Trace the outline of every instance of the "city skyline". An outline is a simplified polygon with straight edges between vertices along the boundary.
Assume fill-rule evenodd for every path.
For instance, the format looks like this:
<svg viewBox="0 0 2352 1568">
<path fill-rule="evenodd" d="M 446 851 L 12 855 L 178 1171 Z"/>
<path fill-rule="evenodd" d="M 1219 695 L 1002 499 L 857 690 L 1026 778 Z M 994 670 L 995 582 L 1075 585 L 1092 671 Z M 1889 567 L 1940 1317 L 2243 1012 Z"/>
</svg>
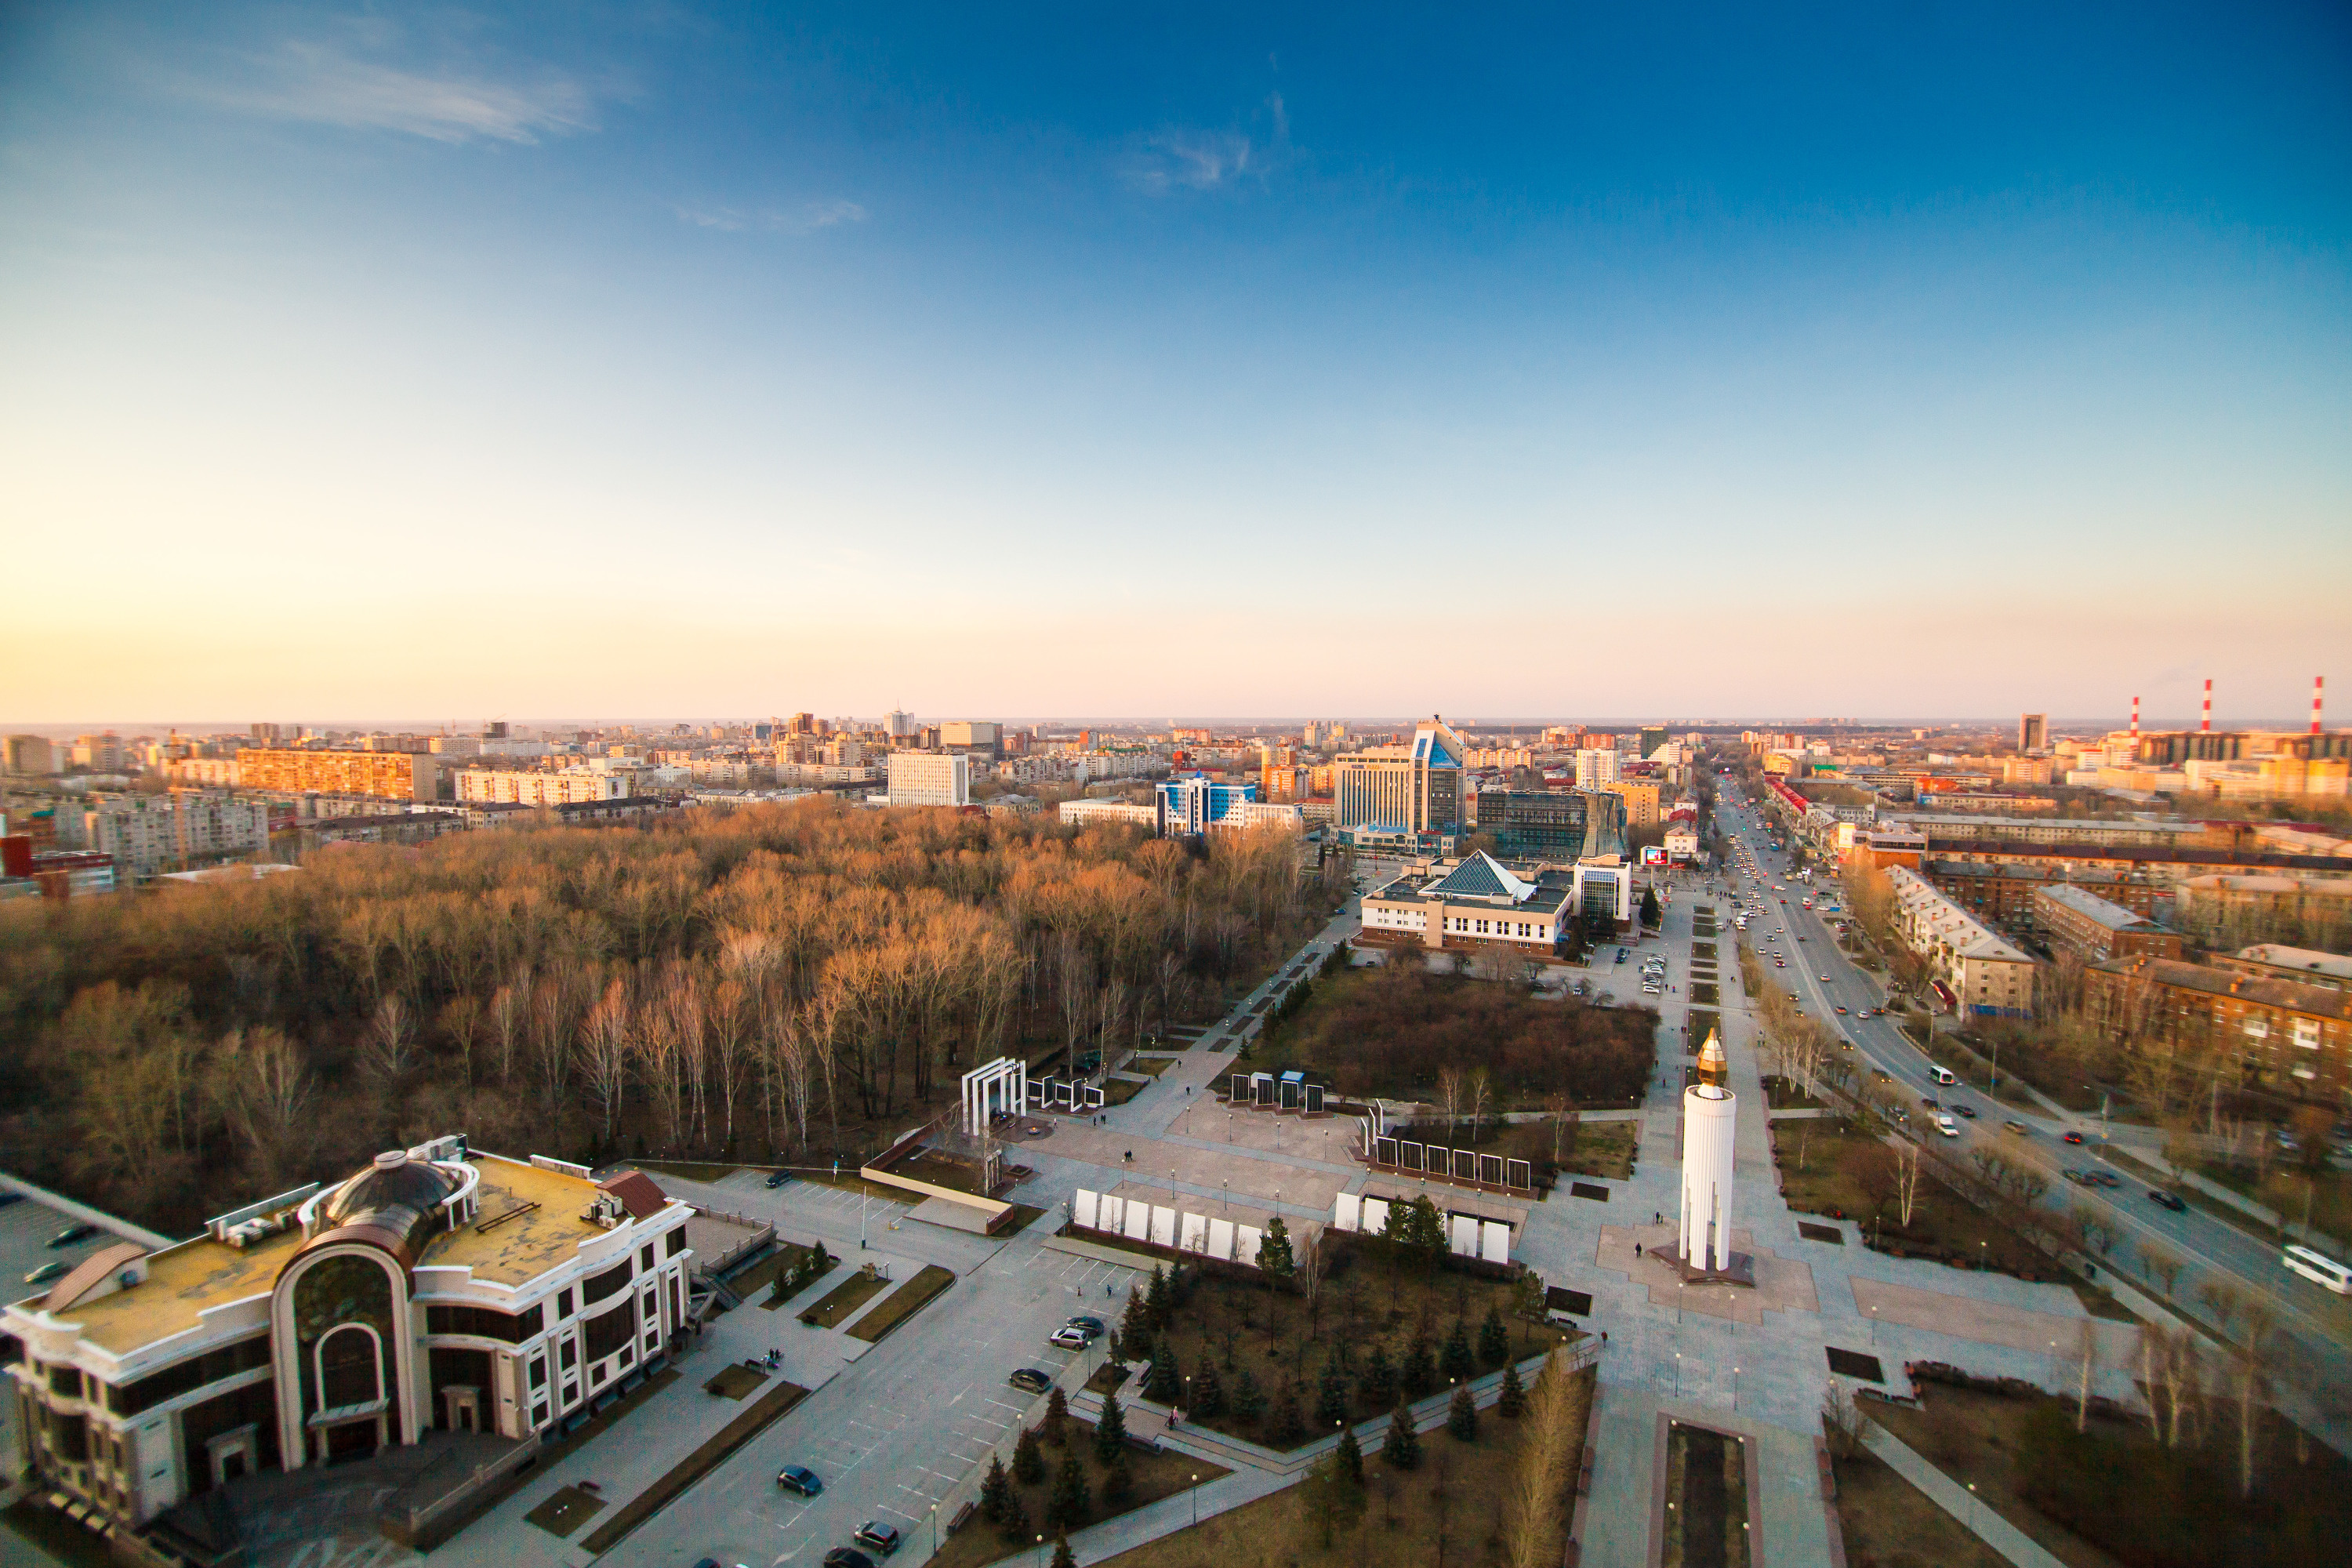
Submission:
<svg viewBox="0 0 2352 1568">
<path fill-rule="evenodd" d="M 862 713 L 926 690 L 943 711 L 1471 711 L 2083 713 L 2188 708 L 2207 676 L 2234 712 L 2298 715 L 2312 672 L 2352 665 L 2352 363 L 2347 19 L 2332 8 L 2281 5 L 2228 14 L 1984 9 L 1956 16 L 1559 14 L 1103 16 L 700 6 L 646 13 L 26 5 L 0 26 L 0 511 L 31 595 L 0 629 L 0 709 L 15 724 L 93 724 L 92 713 L 761 712 L 768 691 L 825 691 Z"/>
</svg>

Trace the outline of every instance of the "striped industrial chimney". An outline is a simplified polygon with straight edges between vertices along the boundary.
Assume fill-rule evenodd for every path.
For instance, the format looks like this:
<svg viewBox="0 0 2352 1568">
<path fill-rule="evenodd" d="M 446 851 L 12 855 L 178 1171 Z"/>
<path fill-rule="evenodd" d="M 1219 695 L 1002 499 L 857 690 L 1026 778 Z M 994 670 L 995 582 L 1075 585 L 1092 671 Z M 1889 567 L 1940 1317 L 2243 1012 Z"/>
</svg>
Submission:
<svg viewBox="0 0 2352 1568">
<path fill-rule="evenodd" d="M 2132 699 L 2130 734 L 2136 750 L 2140 732 L 2140 696 L 2135 695 Z"/>
<path fill-rule="evenodd" d="M 2324 676 L 2315 676 L 2312 706 L 2310 734 L 2316 737 L 2322 733 L 2322 721 L 2324 686 Z"/>
<path fill-rule="evenodd" d="M 2200 729 L 2200 733 L 2210 733 L 2210 726 L 2212 681 L 2211 678 L 2207 678 L 2204 682 L 2202 714 Z"/>
</svg>

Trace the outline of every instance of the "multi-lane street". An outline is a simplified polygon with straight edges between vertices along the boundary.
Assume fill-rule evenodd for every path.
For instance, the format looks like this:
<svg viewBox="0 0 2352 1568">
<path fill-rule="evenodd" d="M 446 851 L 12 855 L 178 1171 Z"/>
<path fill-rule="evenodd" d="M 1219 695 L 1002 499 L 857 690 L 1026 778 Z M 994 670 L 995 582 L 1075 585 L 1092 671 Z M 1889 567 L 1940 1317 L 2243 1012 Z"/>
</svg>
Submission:
<svg viewBox="0 0 2352 1568">
<path fill-rule="evenodd" d="M 2192 1303 L 2204 1279 L 2219 1277 L 2252 1298 L 2269 1300 L 2280 1321 L 2340 1387 L 2352 1384 L 2352 1302 L 2281 1268 L 2279 1248 L 2195 1206 L 2175 1213 L 2148 1198 L 2148 1184 L 2126 1173 L 2120 1188 L 2086 1187 L 2060 1179 L 2062 1169 L 2116 1169 L 2105 1160 L 2098 1117 L 2052 1118 L 2044 1111 L 1999 1104 L 1975 1088 L 1938 1084 L 1931 1074 L 1932 1061 L 1889 1017 L 1864 1016 L 1885 1001 L 1884 985 L 1846 959 L 1820 910 L 1803 908 L 1806 898 L 1832 890 L 1793 879 L 1790 855 L 1770 848 L 1769 826 L 1759 811 L 1726 796 L 1719 803 L 1718 826 L 1739 846 L 1722 872 L 1734 906 L 1760 897 L 1763 910 L 1742 935 L 1764 962 L 1766 984 L 1781 983 L 1806 1012 L 1836 1028 L 1869 1067 L 1882 1069 L 1915 1111 L 1915 1126 L 1922 1138 L 1940 1138 L 1918 1100 L 1933 1098 L 1947 1109 L 1966 1104 L 1977 1116 L 1957 1118 L 1958 1136 L 1947 1140 L 1961 1152 L 2002 1137 L 2004 1121 L 2021 1120 L 2032 1129 L 2011 1142 L 2045 1168 L 2052 1186 L 2042 1202 L 2061 1213 L 2081 1203 L 2111 1220 L 2126 1238 L 2113 1254 L 2119 1264 L 2150 1243 L 2170 1252 L 2185 1264 L 2175 1299 Z M 2084 1137 L 2079 1147 L 2060 1142 L 2068 1130 Z M 1737 964 L 1726 964 L 1726 986 L 1737 983 Z M 1770 964 L 1775 953 L 1787 959 L 1786 969 Z M 1777 941 L 1764 940 L 1776 926 L 1783 931 Z M 1739 863 L 1752 858 L 1754 875 Z"/>
</svg>

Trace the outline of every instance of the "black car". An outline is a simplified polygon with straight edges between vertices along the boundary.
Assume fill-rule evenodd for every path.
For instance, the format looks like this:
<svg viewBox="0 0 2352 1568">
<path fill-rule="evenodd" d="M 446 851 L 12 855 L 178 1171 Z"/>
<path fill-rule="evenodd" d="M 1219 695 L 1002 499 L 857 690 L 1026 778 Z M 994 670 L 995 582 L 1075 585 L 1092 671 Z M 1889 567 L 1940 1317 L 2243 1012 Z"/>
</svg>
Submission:
<svg viewBox="0 0 2352 1568">
<path fill-rule="evenodd" d="M 2149 1189 L 2147 1194 L 2150 1199 L 2167 1209 L 2177 1213 L 2185 1211 L 2188 1205 L 2178 1194 L 2160 1189 Z"/>
<path fill-rule="evenodd" d="M 873 1561 L 863 1552 L 848 1547 L 837 1547 L 828 1552 L 823 1560 L 823 1568 L 875 1568 Z"/>
<path fill-rule="evenodd" d="M 787 1173 L 781 1171 L 771 1173 L 765 1181 L 765 1186 L 771 1189 L 778 1188 L 786 1184 L 789 1179 Z"/>
<path fill-rule="evenodd" d="M 1009 1375 L 1008 1382 L 1011 1385 L 1026 1393 L 1034 1394 L 1045 1394 L 1051 1385 L 1051 1379 L 1046 1373 L 1036 1369 L 1024 1367 L 1016 1370 Z"/>
<path fill-rule="evenodd" d="M 51 1237 L 47 1244 L 49 1247 L 60 1247 L 74 1245 L 98 1234 L 100 1229 L 96 1225 L 86 1223 L 76 1223 L 59 1231 Z"/>
<path fill-rule="evenodd" d="M 1971 1107 L 1966 1104 L 1956 1103 L 1951 1109 L 1954 1113 L 1965 1119 L 1973 1120 L 1977 1118 L 1978 1112 Z"/>
<path fill-rule="evenodd" d="M 1103 1320 L 1096 1316 L 1080 1314 L 1066 1319 L 1066 1326 L 1080 1329 L 1092 1336 L 1097 1336 L 1107 1331 L 1107 1326 Z"/>
<path fill-rule="evenodd" d="M 874 1549 L 887 1557 L 896 1552 L 901 1543 L 901 1534 L 896 1528 L 873 1521 L 867 1521 L 853 1533 L 853 1538 L 859 1545 Z"/>
</svg>

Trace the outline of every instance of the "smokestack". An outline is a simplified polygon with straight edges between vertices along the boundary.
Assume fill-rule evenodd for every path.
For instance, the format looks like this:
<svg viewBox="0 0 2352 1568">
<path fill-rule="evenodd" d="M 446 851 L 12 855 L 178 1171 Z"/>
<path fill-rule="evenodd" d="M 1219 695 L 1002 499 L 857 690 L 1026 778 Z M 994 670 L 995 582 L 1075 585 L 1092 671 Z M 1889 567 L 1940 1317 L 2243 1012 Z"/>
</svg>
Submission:
<svg viewBox="0 0 2352 1568">
<path fill-rule="evenodd" d="M 2200 730 L 2200 733 L 2210 733 L 2210 724 L 2212 681 L 2211 678 L 2207 678 L 2204 682 L 2202 710 Z"/>
<path fill-rule="evenodd" d="M 2136 747 L 2140 735 L 2140 698 L 2135 694 L 2132 700 L 2130 731 L 2131 738 Z"/>
<path fill-rule="evenodd" d="M 2312 703 L 2311 735 L 2317 736 L 2322 733 L 2322 719 L 2324 687 L 2324 676 L 2315 676 Z"/>
</svg>

